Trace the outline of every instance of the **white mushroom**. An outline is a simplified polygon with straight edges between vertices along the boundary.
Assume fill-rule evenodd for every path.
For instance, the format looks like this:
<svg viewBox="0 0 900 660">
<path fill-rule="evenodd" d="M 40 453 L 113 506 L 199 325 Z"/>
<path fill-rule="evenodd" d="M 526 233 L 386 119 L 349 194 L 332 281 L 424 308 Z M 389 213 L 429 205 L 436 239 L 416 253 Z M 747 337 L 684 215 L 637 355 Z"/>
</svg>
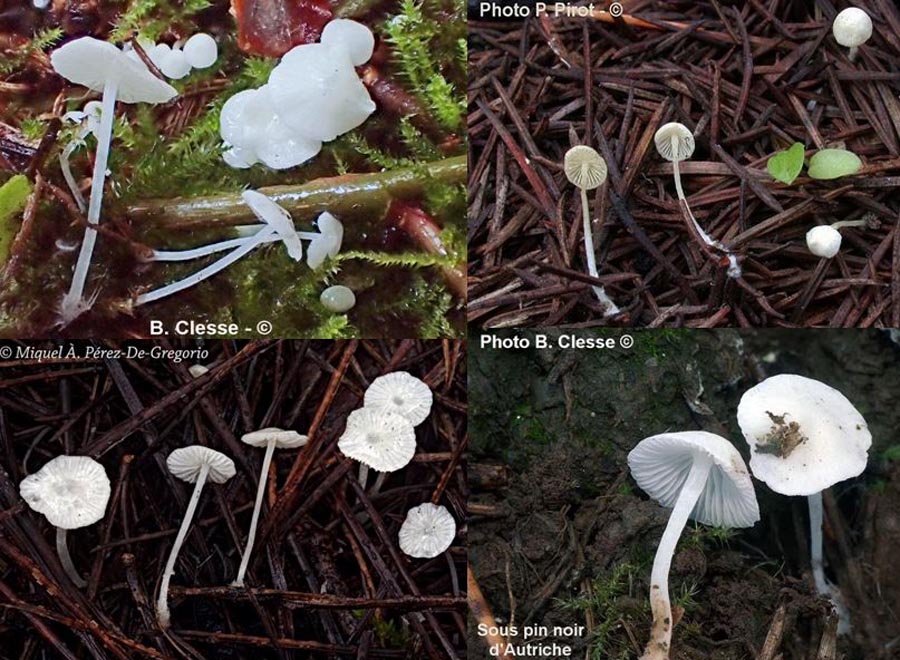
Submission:
<svg viewBox="0 0 900 660">
<path fill-rule="evenodd" d="M 84 298 L 84 289 L 97 236 L 94 226 L 99 223 L 111 140 L 116 100 L 131 103 L 145 102 L 154 104 L 167 102 L 177 95 L 177 91 L 167 83 L 156 78 L 142 62 L 136 62 L 112 44 L 89 37 L 83 37 L 68 43 L 54 51 L 50 57 L 54 70 L 69 81 L 103 93 L 100 129 L 92 179 L 92 186 L 87 218 L 88 226 L 84 235 L 70 288 L 60 304 L 60 323 L 65 326 L 90 307 L 90 300 Z"/>
<path fill-rule="evenodd" d="M 158 61 L 154 61 L 162 74 L 171 79 L 179 80 L 184 78 L 190 74 L 191 70 L 191 65 L 188 61 L 184 53 L 180 48 L 174 47 L 159 52 Z"/>
<path fill-rule="evenodd" d="M 871 19 L 865 11 L 856 7 L 849 7 L 840 12 L 835 18 L 832 29 L 834 37 L 839 44 L 849 48 L 848 58 L 851 63 L 855 60 L 859 47 L 871 38 L 873 31 L 873 24 Z"/>
<path fill-rule="evenodd" d="M 673 171 L 678 199 L 683 206 L 695 230 L 707 246 L 714 248 L 724 253 L 729 262 L 728 275 L 735 278 L 742 276 L 741 269 L 736 258 L 725 245 L 709 236 L 695 218 L 690 208 L 682 186 L 679 166 L 680 162 L 691 157 L 695 149 L 695 142 L 693 134 L 685 125 L 677 122 L 670 122 L 660 127 L 655 134 L 654 139 L 655 145 L 660 156 L 673 164 Z"/>
<path fill-rule="evenodd" d="M 307 254 L 307 265 L 314 270 L 321 266 L 327 258 L 335 258 L 340 251 L 343 239 L 343 224 L 327 211 L 320 214 L 317 223 L 319 233 L 309 232 L 299 232 L 301 238 L 312 240 L 309 246 Z"/>
<path fill-rule="evenodd" d="M 192 377 L 197 378 L 209 372 L 209 368 L 204 365 L 200 364 L 195 364 L 190 366 L 188 371 Z"/>
<path fill-rule="evenodd" d="M 372 57 L 374 49 L 374 36 L 371 30 L 364 24 L 348 19 L 334 19 L 324 26 L 320 39 L 320 43 L 330 46 L 342 48 L 347 51 L 354 66 L 360 66 L 364 64 Z"/>
<path fill-rule="evenodd" d="M 364 397 L 364 407 L 380 411 L 387 411 L 399 414 L 408 419 L 413 426 L 417 426 L 423 422 L 430 413 L 433 401 L 433 394 L 431 388 L 421 380 L 404 371 L 398 371 L 383 375 L 375 379 L 366 390 Z"/>
<path fill-rule="evenodd" d="M 706 525 L 730 527 L 749 527 L 759 520 L 759 510 L 750 476 L 742 458 L 732 444 L 720 436 L 705 432 L 694 431 L 654 435 L 643 440 L 628 454 L 628 465 L 637 484 L 651 497 L 672 512 L 657 549 L 652 569 L 650 598 L 653 620 L 650 637 L 641 660 L 668 660 L 670 651 L 673 623 L 668 587 L 668 574 L 679 537 L 689 517 Z"/>
<path fill-rule="evenodd" d="M 347 419 L 345 430 L 338 442 L 338 447 L 341 452 L 350 458 L 360 462 L 359 480 L 364 488 L 369 468 L 382 472 L 392 472 L 403 468 L 411 461 L 416 449 L 416 442 L 414 426 L 405 416 L 393 411 L 365 407 L 350 413 Z"/>
<path fill-rule="evenodd" d="M 302 259 L 302 244 L 288 212 L 263 194 L 248 189 L 241 194 L 243 199 L 257 217 L 265 223 L 264 227 L 251 237 L 228 243 L 236 248 L 226 256 L 181 280 L 140 295 L 136 298 L 135 307 L 170 296 L 191 287 L 218 273 L 264 243 L 276 240 L 283 241 L 291 257 L 296 260 Z"/>
<path fill-rule="evenodd" d="M 183 51 L 187 61 L 192 67 L 200 69 L 208 68 L 214 64 L 218 58 L 218 47 L 214 38 L 208 34 L 204 33 L 197 33 L 190 37 L 184 45 Z"/>
<path fill-rule="evenodd" d="M 822 543 L 822 491 L 841 481 L 855 477 L 865 470 L 872 439 L 866 421 L 847 398 L 835 389 L 819 381 L 796 375 L 783 374 L 768 378 L 746 392 L 741 398 L 737 413 L 738 424 L 751 449 L 750 467 L 756 477 L 780 494 L 807 496 L 810 513 L 811 556 L 814 581 L 820 594 L 830 596 L 841 616 L 839 632 L 849 632 L 849 618 L 839 591 L 824 578 Z"/>
<path fill-rule="evenodd" d="M 320 296 L 320 301 L 323 306 L 330 311 L 340 314 L 347 312 L 355 306 L 356 302 L 356 298 L 354 292 L 348 287 L 341 285 L 334 285 L 324 289 Z"/>
<path fill-rule="evenodd" d="M 838 229 L 843 227 L 864 226 L 868 223 L 864 220 L 859 220 L 855 221 L 841 221 L 826 225 L 821 225 L 814 227 L 807 232 L 806 237 L 807 246 L 811 253 L 818 257 L 827 258 L 833 258 L 839 252 L 842 242 L 842 237 Z"/>
<path fill-rule="evenodd" d="M 294 448 L 304 446 L 308 441 L 308 437 L 291 430 L 283 430 L 278 428 L 268 427 L 243 435 L 241 441 L 255 447 L 265 447 L 266 449 L 260 475 L 258 488 L 246 546 L 238 572 L 232 586 L 242 587 L 254 544 L 263 497 L 265 490 L 265 485 L 275 448 Z"/>
<path fill-rule="evenodd" d="M 72 122 L 80 125 L 74 139 L 67 144 L 60 154 L 59 160 L 64 179 L 81 213 L 85 213 L 87 209 L 86 203 L 79 187 L 71 171 L 70 164 L 70 159 L 75 150 L 84 145 L 88 135 L 92 135 L 97 138 L 100 131 L 100 119 L 102 108 L 102 103 L 95 101 L 90 101 L 84 107 L 82 111 L 73 111 L 65 113 L 61 119 L 65 122 Z"/>
<path fill-rule="evenodd" d="M 183 481 L 196 484 L 163 573 L 157 603 L 157 621 L 161 628 L 168 628 L 170 621 L 170 612 L 168 606 L 168 589 L 178 555 L 185 539 L 195 512 L 206 480 L 219 484 L 223 483 L 233 477 L 236 471 L 233 461 L 222 453 L 200 445 L 196 445 L 173 450 L 167 458 L 167 467 L 172 474 Z"/>
<path fill-rule="evenodd" d="M 103 518 L 111 492 L 110 482 L 102 465 L 87 456 L 58 456 L 47 463 L 37 472 L 24 478 L 20 484 L 20 494 L 30 508 L 44 515 L 50 523 L 56 527 L 56 546 L 61 564 L 69 578 L 79 587 L 85 587 L 86 583 L 75 568 L 68 550 L 66 539 L 67 531 L 94 524 Z"/>
<path fill-rule="evenodd" d="M 425 503 L 409 510 L 399 532 L 399 544 L 402 551 L 409 556 L 416 558 L 432 558 L 438 556 L 449 548 L 456 534 L 456 523 L 449 511 L 443 506 L 430 503 Z"/>
<path fill-rule="evenodd" d="M 602 185 L 607 179 L 608 169 L 605 161 L 596 150 L 584 145 L 579 145 L 567 150 L 564 159 L 564 169 L 567 179 L 580 190 L 583 222 L 583 240 L 589 274 L 595 278 L 599 277 L 593 240 L 587 191 L 595 189 Z M 619 313 L 619 309 L 606 293 L 603 287 L 593 284 L 592 288 L 598 300 L 604 308 L 604 316 L 611 316 Z"/>
</svg>

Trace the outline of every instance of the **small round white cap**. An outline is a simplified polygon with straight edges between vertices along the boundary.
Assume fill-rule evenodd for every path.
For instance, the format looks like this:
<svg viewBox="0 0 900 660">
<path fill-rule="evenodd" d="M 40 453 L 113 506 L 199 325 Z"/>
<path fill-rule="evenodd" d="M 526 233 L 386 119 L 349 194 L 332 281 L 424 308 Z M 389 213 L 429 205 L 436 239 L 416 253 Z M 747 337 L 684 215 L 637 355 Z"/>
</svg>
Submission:
<svg viewBox="0 0 900 660">
<path fill-rule="evenodd" d="M 266 447 L 271 440 L 279 448 L 292 448 L 304 446 L 308 441 L 308 436 L 299 434 L 298 432 L 291 430 L 285 430 L 273 427 L 268 427 L 245 434 L 241 437 L 241 441 L 249 445 L 257 447 Z"/>
<path fill-rule="evenodd" d="M 694 521 L 713 526 L 736 527 L 751 527 L 760 519 L 759 510 L 750 475 L 740 453 L 728 440 L 712 433 L 699 431 L 658 434 L 642 440 L 628 455 L 628 464 L 633 477 L 642 490 L 664 507 L 673 509 L 692 467 L 695 456 L 702 453 L 712 458 L 713 462 L 706 484 L 690 516 Z"/>
<path fill-rule="evenodd" d="M 201 445 L 193 445 L 188 447 L 180 448 L 172 451 L 167 458 L 167 466 L 170 472 L 179 479 L 191 483 L 196 482 L 204 465 L 209 465 L 208 480 L 215 483 L 223 483 L 233 477 L 236 472 L 234 462 L 225 454 Z"/>
<path fill-rule="evenodd" d="M 354 292 L 348 287 L 341 285 L 334 285 L 323 290 L 320 296 L 320 301 L 323 306 L 330 311 L 340 314 L 348 311 L 354 307 L 356 303 L 356 298 Z"/>
<path fill-rule="evenodd" d="M 447 550 L 450 546 L 456 534 L 456 523 L 449 511 L 444 506 L 425 503 L 410 509 L 399 531 L 399 544 L 402 551 L 409 556 L 416 558 L 433 558 Z"/>
<path fill-rule="evenodd" d="M 289 212 L 265 195 L 254 190 L 245 190 L 242 194 L 242 199 L 250 208 L 256 217 L 273 228 L 278 233 L 287 249 L 289 256 L 298 262 L 303 259 L 303 248 Z"/>
<path fill-rule="evenodd" d="M 208 34 L 204 33 L 197 33 L 189 38 L 182 48 L 187 61 L 192 67 L 200 69 L 207 68 L 213 65 L 218 58 L 218 47 L 214 38 Z"/>
<path fill-rule="evenodd" d="M 192 377 L 197 378 L 204 375 L 209 372 L 209 368 L 204 365 L 200 364 L 196 364 L 189 367 L 188 371 Z"/>
<path fill-rule="evenodd" d="M 670 122 L 660 127 L 655 134 L 654 139 L 655 145 L 660 156 L 669 162 L 682 161 L 690 158 L 695 149 L 695 142 L 693 134 L 685 125 L 677 122 Z"/>
<path fill-rule="evenodd" d="M 871 19 L 865 11 L 856 7 L 849 7 L 840 12 L 834 20 L 832 31 L 837 42 L 844 47 L 857 47 L 865 43 L 873 34 L 873 24 Z"/>
<path fill-rule="evenodd" d="M 389 411 L 401 414 L 409 420 L 416 427 L 425 420 L 430 413 L 433 401 L 433 395 L 429 386 L 421 380 L 404 371 L 396 371 L 376 378 L 367 389 L 364 396 L 364 404 L 366 408 Z"/>
<path fill-rule="evenodd" d="M 830 259 L 837 255 L 840 249 L 842 241 L 842 237 L 838 230 L 828 224 L 814 227 L 807 232 L 806 237 L 806 241 L 809 251 L 816 256 Z"/>
<path fill-rule="evenodd" d="M 153 75 L 142 62 L 134 60 L 112 44 L 92 37 L 82 37 L 67 43 L 53 51 L 50 56 L 52 66 L 56 72 L 71 82 L 87 87 L 95 91 L 102 92 L 108 80 L 115 80 L 118 86 L 116 99 L 126 103 L 144 102 L 154 104 L 167 102 L 177 96 L 177 92 L 172 86 Z"/>
<path fill-rule="evenodd" d="M 96 523 L 103 518 L 111 492 L 110 482 L 102 465 L 87 456 L 63 456 L 52 459 L 37 472 L 24 478 L 19 486 L 20 494 L 30 508 L 44 515 L 53 526 L 63 529 L 75 529 Z"/>
<path fill-rule="evenodd" d="M 348 19 L 336 19 L 331 21 L 324 27 L 320 39 L 321 43 L 332 46 L 343 48 L 348 52 L 352 63 L 356 66 L 360 66 L 366 63 L 372 56 L 374 49 L 374 36 L 371 30 L 364 24 Z"/>
<path fill-rule="evenodd" d="M 191 71 L 191 66 L 182 50 L 177 48 L 172 48 L 167 51 L 161 53 L 158 57 L 158 62 L 154 61 L 162 74 L 171 79 L 179 80 L 189 75 Z"/>
<path fill-rule="evenodd" d="M 315 270 L 321 266 L 328 257 L 333 258 L 340 252 L 343 238 L 343 226 L 341 222 L 328 212 L 323 212 L 316 221 L 320 233 L 318 237 L 312 240 L 308 248 L 307 263 L 310 268 Z"/>
<path fill-rule="evenodd" d="M 838 482 L 858 476 L 865 468 L 872 439 L 866 421 L 846 397 L 835 389 L 819 381 L 796 375 L 783 374 L 768 378 L 746 392 L 738 404 L 737 421 L 752 451 L 750 466 L 753 474 L 776 492 L 786 495 L 810 495 L 821 491 Z"/>
<path fill-rule="evenodd" d="M 403 468 L 412 460 L 416 449 L 415 431 L 411 422 L 405 417 L 397 413 L 369 408 L 363 408 L 351 412 L 347 419 L 345 430 L 338 443 L 338 447 L 343 454 L 366 465 L 375 470 L 383 472 L 392 472 Z"/>
</svg>

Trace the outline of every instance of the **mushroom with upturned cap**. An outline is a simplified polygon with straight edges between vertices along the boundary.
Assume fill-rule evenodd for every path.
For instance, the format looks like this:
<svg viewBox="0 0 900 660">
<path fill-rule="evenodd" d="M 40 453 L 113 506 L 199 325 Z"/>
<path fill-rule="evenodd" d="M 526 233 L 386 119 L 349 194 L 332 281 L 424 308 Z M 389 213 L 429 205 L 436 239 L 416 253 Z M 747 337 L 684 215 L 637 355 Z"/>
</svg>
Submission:
<svg viewBox="0 0 900 660">
<path fill-rule="evenodd" d="M 413 426 L 417 426 L 425 420 L 430 413 L 433 402 L 433 394 L 431 388 L 423 381 L 405 371 L 397 371 L 380 376 L 371 382 L 364 395 L 364 404 L 365 408 L 398 413 L 407 419 Z"/>
<path fill-rule="evenodd" d="M 359 483 L 365 488 L 369 468 L 385 473 L 398 470 L 406 466 L 413 458 L 416 448 L 415 428 L 409 419 L 397 412 L 366 407 L 350 412 L 347 420 L 345 430 L 338 442 L 338 447 L 341 452 L 350 458 L 360 462 L 359 475 Z"/>
<path fill-rule="evenodd" d="M 659 127 L 654 136 L 654 142 L 659 155 L 664 159 L 672 163 L 677 196 L 684 208 L 693 227 L 706 246 L 717 249 L 725 254 L 729 264 L 728 273 L 731 278 L 739 278 L 742 273 L 736 257 L 732 253 L 725 245 L 711 237 L 700 225 L 692 213 L 682 186 L 679 163 L 691 157 L 695 149 L 695 139 L 690 130 L 683 124 L 676 122 L 671 122 Z"/>
<path fill-rule="evenodd" d="M 628 464 L 634 479 L 643 490 L 661 505 L 673 509 L 658 547 L 652 568 L 650 599 L 653 618 L 650 638 L 640 660 L 665 660 L 669 658 L 673 624 L 668 588 L 668 574 L 678 539 L 689 517 L 703 524 L 726 527 L 752 527 L 759 519 L 759 509 L 750 476 L 739 452 L 725 438 L 708 432 L 692 431 L 660 434 L 643 439 L 628 455 Z"/>
<path fill-rule="evenodd" d="M 63 456 L 52 459 L 37 472 L 24 478 L 19 487 L 20 494 L 30 508 L 44 515 L 50 523 L 56 527 L 56 546 L 61 564 L 69 578 L 79 587 L 83 588 L 86 584 L 75 568 L 67 547 L 67 531 L 94 524 L 103 518 L 111 492 L 110 482 L 102 465 L 88 456 Z"/>
<path fill-rule="evenodd" d="M 587 191 L 596 189 L 606 181 L 608 172 L 607 164 L 597 151 L 587 145 L 579 145 L 569 149 L 564 156 L 564 171 L 568 180 L 580 190 L 583 222 L 583 238 L 589 275 L 595 278 L 600 277 L 597 266 L 591 226 Z M 611 316 L 619 313 L 619 309 L 606 293 L 602 286 L 591 285 L 595 295 L 604 309 L 604 316 Z"/>
<path fill-rule="evenodd" d="M 865 470 L 872 439 L 866 421 L 849 400 L 837 390 L 819 381 L 798 375 L 782 374 L 768 378 L 744 393 L 739 403 L 737 413 L 738 424 L 751 449 L 750 467 L 754 475 L 779 494 L 807 496 L 810 514 L 811 558 L 814 581 L 818 592 L 831 598 L 840 614 L 839 632 L 849 632 L 849 616 L 839 591 L 824 578 L 822 544 L 822 491 L 837 483 L 857 476 Z"/>
<path fill-rule="evenodd" d="M 84 298 L 84 289 L 96 240 L 97 231 L 94 227 L 99 223 L 112 134 L 116 100 L 128 103 L 166 103 L 178 94 L 172 86 L 153 75 L 143 62 L 136 61 L 112 44 L 90 37 L 82 37 L 66 44 L 51 53 L 50 62 L 55 71 L 69 81 L 103 93 L 97 149 L 95 157 L 87 219 L 87 225 L 69 291 L 64 296 L 60 306 L 60 324 L 66 325 L 90 307 L 91 301 Z"/>
<path fill-rule="evenodd" d="M 266 481 L 275 448 L 294 448 L 304 446 L 308 441 L 308 437 L 292 430 L 284 430 L 272 427 L 268 427 L 250 433 L 244 434 L 241 439 L 245 444 L 256 447 L 266 447 L 259 483 L 246 546 L 238 572 L 232 586 L 242 587 L 254 544 Z"/>
<path fill-rule="evenodd" d="M 236 474 L 234 462 L 224 454 L 204 446 L 194 445 L 172 451 L 167 458 L 166 464 L 171 474 L 184 481 L 195 484 L 193 492 L 163 573 L 157 603 L 157 620 L 160 627 L 164 629 L 168 627 L 170 622 L 170 612 L 168 606 L 168 589 L 178 555 L 185 539 L 200 498 L 206 480 L 219 484 L 224 483 Z"/>
<path fill-rule="evenodd" d="M 433 558 L 447 550 L 450 546 L 456 534 L 456 524 L 454 519 L 447 509 L 443 506 L 430 503 L 425 503 L 409 510 L 399 532 L 399 544 L 402 551 L 409 556 L 416 558 Z"/>
</svg>

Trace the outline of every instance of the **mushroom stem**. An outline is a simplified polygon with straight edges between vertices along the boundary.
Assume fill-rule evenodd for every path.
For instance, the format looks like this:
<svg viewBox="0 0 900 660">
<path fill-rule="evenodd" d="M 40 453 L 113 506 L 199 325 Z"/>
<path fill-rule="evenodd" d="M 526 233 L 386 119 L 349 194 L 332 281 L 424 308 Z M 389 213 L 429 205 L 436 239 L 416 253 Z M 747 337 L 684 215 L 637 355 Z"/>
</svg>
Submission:
<svg viewBox="0 0 900 660">
<path fill-rule="evenodd" d="M 650 600 L 653 619 L 650 638 L 640 660 L 668 660 L 673 626 L 668 587 L 668 575 L 679 537 L 705 486 L 713 461 L 709 455 L 701 454 L 696 456 L 676 502 L 658 546 L 651 573 L 651 583 Z"/>
<path fill-rule="evenodd" d="M 81 213 L 85 213 L 86 209 L 85 201 L 82 193 L 72 173 L 70 165 L 70 158 L 79 145 L 79 140 L 73 140 L 64 148 L 59 157 L 60 167 L 65 181 Z"/>
<path fill-rule="evenodd" d="M 835 229 L 839 229 L 843 227 L 856 227 L 865 226 L 868 224 L 866 220 L 846 220 L 842 221 L 838 221 L 829 225 Z"/>
<path fill-rule="evenodd" d="M 848 58 L 851 63 L 854 62 L 857 56 L 859 48 L 857 47 L 850 47 L 848 54 Z"/>
<path fill-rule="evenodd" d="M 154 250 L 149 261 L 172 262 L 189 261 L 223 251 L 231 250 L 241 246 L 247 241 L 246 236 L 218 242 L 190 249 L 173 251 Z M 319 238 L 321 234 L 314 232 L 296 232 L 298 237 L 305 240 L 314 240 Z M 264 231 L 267 225 L 251 225 L 247 236 L 256 236 L 260 231 Z M 268 234 L 260 243 L 264 244 L 278 242 L 282 238 L 276 234 Z"/>
<path fill-rule="evenodd" d="M 56 548 L 62 566 L 68 576 L 77 587 L 84 588 L 87 583 L 79 574 L 75 567 L 67 546 L 67 530 L 62 528 L 57 528 L 56 533 Z"/>
<path fill-rule="evenodd" d="M 118 85 L 115 80 L 110 80 L 104 85 L 100 125 L 91 186 L 91 192 L 87 218 L 88 226 L 85 232 L 69 291 L 64 295 L 60 308 L 60 318 L 62 325 L 66 325 L 87 309 L 91 304 L 84 299 L 84 290 L 98 231 L 93 226 L 99 224 L 111 141 Z"/>
<path fill-rule="evenodd" d="M 822 530 L 824 517 L 822 495 L 821 491 L 808 496 L 808 500 L 810 524 L 810 548 L 812 572 L 815 585 L 819 594 L 826 595 L 830 592 L 824 575 L 823 544 Z"/>
<path fill-rule="evenodd" d="M 240 247 L 234 250 L 224 257 L 179 281 L 138 296 L 135 302 L 135 307 L 167 297 L 193 286 L 223 270 L 234 263 L 260 245 L 269 237 L 277 234 L 274 229 L 270 228 L 261 231 L 251 238 L 242 240 Z"/>
<path fill-rule="evenodd" d="M 361 488 L 365 489 L 367 483 L 369 468 L 366 464 L 360 462 L 359 469 L 358 478 Z"/>
<path fill-rule="evenodd" d="M 722 243 L 714 239 L 702 228 L 691 211 L 681 184 L 679 161 L 673 160 L 673 171 L 677 195 L 696 231 L 707 246 L 718 250 L 724 253 L 729 262 L 728 275 L 733 278 L 741 277 L 742 273 L 741 269 L 734 254 Z M 673 153 L 677 153 L 677 138 L 673 137 L 672 142 Z"/>
<path fill-rule="evenodd" d="M 581 196 L 583 223 L 583 238 L 589 275 L 595 278 L 599 278 L 599 274 L 596 261 L 589 210 L 589 202 L 586 189 L 580 188 Z M 604 316 L 611 316 L 619 313 L 620 309 L 616 305 L 608 296 L 602 286 L 592 285 L 592 288 L 598 300 L 605 309 Z"/>
<path fill-rule="evenodd" d="M 266 450 L 260 475 L 255 504 L 251 520 L 250 528 L 246 545 L 236 579 L 233 581 L 232 586 L 239 587 L 244 587 L 244 578 L 249 565 L 249 561 L 254 543 L 268 474 L 271 462 L 276 446 L 275 440 L 269 440 L 266 446 Z"/>
<path fill-rule="evenodd" d="M 369 489 L 368 495 L 370 498 L 379 493 L 386 479 L 387 472 L 379 472 L 378 476 L 375 482 L 370 490 Z"/>
<path fill-rule="evenodd" d="M 178 555 L 186 537 L 210 469 L 209 465 L 203 464 L 194 487 L 193 493 L 164 570 L 157 602 L 157 620 L 160 627 L 164 629 L 168 627 L 170 622 L 170 612 L 168 606 L 168 590 L 170 581 L 173 574 Z"/>
</svg>

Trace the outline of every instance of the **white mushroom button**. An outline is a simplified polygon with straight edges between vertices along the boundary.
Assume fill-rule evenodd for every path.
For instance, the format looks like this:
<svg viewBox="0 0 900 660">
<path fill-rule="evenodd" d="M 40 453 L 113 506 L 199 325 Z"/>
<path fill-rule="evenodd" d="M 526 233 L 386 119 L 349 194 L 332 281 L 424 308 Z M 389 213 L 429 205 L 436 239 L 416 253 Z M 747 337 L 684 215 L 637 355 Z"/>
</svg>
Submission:
<svg viewBox="0 0 900 660">
<path fill-rule="evenodd" d="M 849 7 L 840 12 L 835 18 L 832 29 L 836 41 L 841 45 L 850 49 L 848 56 L 851 62 L 855 59 L 859 47 L 868 41 L 873 32 L 873 24 L 871 19 L 865 11 L 856 7 Z"/>
<path fill-rule="evenodd" d="M 189 38 L 184 45 L 183 50 L 187 61 L 192 67 L 200 69 L 208 68 L 214 64 L 218 58 L 218 47 L 214 38 L 208 34 L 204 33 L 197 33 Z"/>
<path fill-rule="evenodd" d="M 183 51 L 177 48 L 172 48 L 167 51 L 160 54 L 158 63 L 154 62 L 165 76 L 171 79 L 179 80 L 189 75 L 191 70 L 191 65 L 187 60 Z"/>
<path fill-rule="evenodd" d="M 345 313 L 354 307 L 356 302 L 356 298 L 354 292 L 346 286 L 340 285 L 335 285 L 327 288 L 320 294 L 320 301 L 323 306 L 330 311 L 339 314 Z"/>
<path fill-rule="evenodd" d="M 643 440 L 628 454 L 628 464 L 634 479 L 643 490 L 661 505 L 673 509 L 657 549 L 652 569 L 650 598 L 653 617 L 651 632 L 642 660 L 668 660 L 673 624 L 668 588 L 668 574 L 678 539 L 689 517 L 703 524 L 725 527 L 749 527 L 759 520 L 759 510 L 751 479 L 741 456 L 731 443 L 718 435 L 699 431 L 658 434 Z"/>
<path fill-rule="evenodd" d="M 430 413 L 433 401 L 433 394 L 431 388 L 421 380 L 404 371 L 399 371 L 386 374 L 375 379 L 366 390 L 364 397 L 364 404 L 366 408 L 397 413 L 405 417 L 415 426 L 421 424 Z"/>
<path fill-rule="evenodd" d="M 44 515 L 50 523 L 57 528 L 56 545 L 61 564 L 67 574 L 78 587 L 87 586 L 75 568 L 67 547 L 66 531 L 94 524 L 103 518 L 111 492 L 110 482 L 102 465 L 87 456 L 58 456 L 47 463 L 37 472 L 24 478 L 19 487 L 20 494 L 31 509 Z"/>
<path fill-rule="evenodd" d="M 195 445 L 172 451 L 167 458 L 166 463 L 170 473 L 182 480 L 195 485 L 192 495 L 163 572 L 157 604 L 157 621 L 161 628 L 168 628 L 170 621 L 170 612 L 168 606 L 168 589 L 174 570 L 178 555 L 185 539 L 200 498 L 204 484 L 208 480 L 214 483 L 223 483 L 233 477 L 236 472 L 233 461 L 222 453 L 200 445 Z"/>
<path fill-rule="evenodd" d="M 265 486 L 275 448 L 286 449 L 295 448 L 304 446 L 308 441 L 308 437 L 292 430 L 284 430 L 272 427 L 268 427 L 243 435 L 241 439 L 244 443 L 254 447 L 266 448 L 261 470 L 254 509 L 251 519 L 250 529 L 247 542 L 238 572 L 232 586 L 243 587 L 254 543 L 265 490 Z"/>
<path fill-rule="evenodd" d="M 444 506 L 425 503 L 410 509 L 400 529 L 399 536 L 399 544 L 402 551 L 409 556 L 416 558 L 432 558 L 438 556 L 449 548 L 456 534 L 456 523 L 449 511 Z"/>
<path fill-rule="evenodd" d="M 837 255 L 840 249 L 842 241 L 842 237 L 839 231 L 830 225 L 822 225 L 814 227 L 807 232 L 806 237 L 807 247 L 813 255 L 824 258 L 832 258 Z"/>
<path fill-rule="evenodd" d="M 344 454 L 368 467 L 381 472 L 392 472 L 405 467 L 412 459 L 415 453 L 416 445 L 414 426 L 408 419 L 399 413 L 368 408 L 352 411 L 347 419 L 345 430 L 338 442 L 338 448 Z"/>
<path fill-rule="evenodd" d="M 336 19 L 329 22 L 324 28 L 320 39 L 321 43 L 329 46 L 342 48 L 347 51 L 354 66 L 360 66 L 364 64 L 372 57 L 374 49 L 374 36 L 371 30 L 364 24 L 348 19 Z"/>
</svg>

